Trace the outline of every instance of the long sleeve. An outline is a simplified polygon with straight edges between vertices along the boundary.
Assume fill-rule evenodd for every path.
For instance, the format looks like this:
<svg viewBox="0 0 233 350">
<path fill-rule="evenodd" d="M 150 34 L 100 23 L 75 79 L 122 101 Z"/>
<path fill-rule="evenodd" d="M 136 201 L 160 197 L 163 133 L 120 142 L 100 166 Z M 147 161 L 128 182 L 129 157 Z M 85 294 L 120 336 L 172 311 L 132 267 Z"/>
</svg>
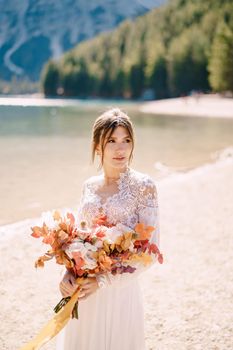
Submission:
<svg viewBox="0 0 233 350">
<path fill-rule="evenodd" d="M 159 210 L 158 205 L 157 190 L 155 185 L 153 181 L 148 177 L 147 179 L 139 188 L 137 192 L 137 202 L 138 206 L 137 210 L 138 218 L 138 222 L 146 225 L 147 226 L 152 226 L 155 228 L 151 235 L 150 243 L 155 243 L 159 249 L 160 232 L 159 227 Z M 125 273 L 116 275 L 112 275 L 111 273 L 102 274 L 97 276 L 97 280 L 100 288 L 104 288 L 110 285 L 124 286 L 140 274 L 148 269 L 153 264 L 157 261 L 157 255 L 152 254 L 152 263 L 146 266 L 139 262 L 137 269 L 132 273 Z"/>
<path fill-rule="evenodd" d="M 85 196 L 86 188 L 86 184 L 85 181 L 82 187 L 81 194 L 78 207 L 77 208 L 77 221 L 79 222 L 84 219 L 83 218 L 82 208 Z"/>
</svg>

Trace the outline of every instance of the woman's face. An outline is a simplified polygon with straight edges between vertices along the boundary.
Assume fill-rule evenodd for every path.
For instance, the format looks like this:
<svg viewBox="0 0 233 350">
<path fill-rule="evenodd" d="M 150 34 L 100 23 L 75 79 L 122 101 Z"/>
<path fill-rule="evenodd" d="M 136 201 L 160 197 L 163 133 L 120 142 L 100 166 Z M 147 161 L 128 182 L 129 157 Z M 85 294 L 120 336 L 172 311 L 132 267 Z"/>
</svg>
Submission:
<svg viewBox="0 0 233 350">
<path fill-rule="evenodd" d="M 106 167 L 121 168 L 125 168 L 128 164 L 130 156 L 133 146 L 132 141 L 128 132 L 123 126 L 118 126 L 114 131 L 111 136 L 108 140 L 106 144 L 104 149 L 103 162 L 103 166 Z"/>
</svg>

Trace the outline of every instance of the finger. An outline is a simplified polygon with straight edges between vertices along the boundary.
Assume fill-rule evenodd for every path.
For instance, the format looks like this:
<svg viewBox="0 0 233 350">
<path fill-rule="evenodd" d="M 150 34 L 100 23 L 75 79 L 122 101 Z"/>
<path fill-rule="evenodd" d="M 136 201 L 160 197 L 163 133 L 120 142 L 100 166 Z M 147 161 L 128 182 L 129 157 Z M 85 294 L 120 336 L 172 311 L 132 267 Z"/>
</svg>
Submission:
<svg viewBox="0 0 233 350">
<path fill-rule="evenodd" d="M 72 280 L 68 279 L 66 279 L 62 281 L 61 284 L 63 286 L 68 289 L 71 289 L 75 287 L 75 286 L 72 282 Z"/>
<path fill-rule="evenodd" d="M 60 288 L 61 292 L 68 295 L 74 294 L 73 293 L 75 289 L 74 288 L 70 288 L 70 287 L 66 285 L 62 285 Z"/>
<path fill-rule="evenodd" d="M 89 284 L 88 280 L 87 282 L 84 283 L 84 281 L 81 285 L 81 287 L 83 287 Z"/>
<path fill-rule="evenodd" d="M 82 285 L 90 284 L 91 280 L 91 278 L 85 278 L 82 283 Z"/>
<path fill-rule="evenodd" d="M 84 295 L 79 298 L 79 300 L 82 300 L 80 301 L 85 300 L 88 298 L 89 298 L 89 296 L 93 293 L 88 293 Z"/>
<path fill-rule="evenodd" d="M 80 298 L 84 297 L 86 294 L 85 292 L 80 292 L 79 297 Z"/>
<path fill-rule="evenodd" d="M 61 290 L 61 293 L 63 297 L 68 297 L 69 295 L 70 294 L 65 291 Z"/>
<path fill-rule="evenodd" d="M 84 285 L 86 286 L 82 286 L 81 290 L 85 290 L 85 291 L 90 289 L 90 285 Z"/>
<path fill-rule="evenodd" d="M 82 294 L 79 298 L 79 300 L 86 300 L 89 296 L 91 294 L 87 293 L 89 294 L 84 294 L 86 295 Z"/>
<path fill-rule="evenodd" d="M 69 277 L 69 281 L 72 285 L 73 286 L 77 286 L 77 284 L 76 280 L 73 275 L 70 275 Z"/>
<path fill-rule="evenodd" d="M 76 282 L 70 278 L 68 281 L 68 282 L 73 288 L 76 284 Z"/>
<path fill-rule="evenodd" d="M 72 288 L 72 286 L 68 280 L 62 280 L 60 283 L 60 288 L 69 289 L 71 286 Z"/>
<path fill-rule="evenodd" d="M 71 288 L 68 287 L 70 286 L 64 285 L 60 285 L 60 290 L 66 293 L 70 292 Z"/>
</svg>

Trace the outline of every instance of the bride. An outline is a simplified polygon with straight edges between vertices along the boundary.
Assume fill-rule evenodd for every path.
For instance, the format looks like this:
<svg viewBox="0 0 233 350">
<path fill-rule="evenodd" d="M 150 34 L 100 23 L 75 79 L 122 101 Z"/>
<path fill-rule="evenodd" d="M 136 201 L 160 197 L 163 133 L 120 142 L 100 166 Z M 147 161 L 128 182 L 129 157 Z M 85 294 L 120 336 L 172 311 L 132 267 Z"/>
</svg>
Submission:
<svg viewBox="0 0 233 350">
<path fill-rule="evenodd" d="M 97 154 L 104 173 L 98 176 L 93 176 L 84 183 L 83 192 L 79 209 L 79 220 L 85 220 L 90 226 L 93 219 L 101 214 L 106 214 L 109 223 L 114 225 L 123 224 L 133 229 L 138 222 L 155 227 L 150 240 L 159 247 L 159 236 L 158 207 L 156 186 L 150 177 L 132 169 L 129 165 L 133 155 L 134 143 L 134 133 L 132 123 L 129 117 L 118 108 L 109 110 L 96 119 L 93 128 L 92 150 L 93 162 Z M 138 275 L 147 268 L 140 265 L 134 273 L 126 273 L 119 275 L 114 275 L 107 273 L 94 277 L 85 279 L 79 298 L 79 319 L 71 319 L 66 326 L 57 337 L 57 343 L 56 350 L 145 350 L 144 327 L 144 315 L 141 290 L 138 279 Z M 60 284 L 60 289 L 63 296 L 70 296 L 77 288 L 74 278 L 70 273 L 66 272 Z M 153 257 L 154 263 L 158 257 Z"/>
</svg>

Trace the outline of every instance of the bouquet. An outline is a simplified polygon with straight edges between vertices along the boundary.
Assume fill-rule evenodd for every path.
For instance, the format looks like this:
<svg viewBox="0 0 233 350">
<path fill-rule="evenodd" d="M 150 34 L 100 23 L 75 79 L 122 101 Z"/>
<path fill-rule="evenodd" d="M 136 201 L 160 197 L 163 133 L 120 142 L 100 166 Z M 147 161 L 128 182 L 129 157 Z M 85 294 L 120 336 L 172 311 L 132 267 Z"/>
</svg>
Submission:
<svg viewBox="0 0 233 350">
<path fill-rule="evenodd" d="M 101 215 L 93 220 L 93 224 L 90 228 L 85 221 L 77 222 L 73 213 L 69 212 L 62 215 L 58 210 L 48 214 L 43 226 L 36 226 L 32 227 L 32 236 L 36 238 L 42 238 L 42 242 L 50 246 L 50 249 L 36 260 L 35 267 L 44 267 L 45 262 L 54 258 L 58 264 L 63 265 L 73 274 L 76 279 L 77 285 L 77 291 L 70 297 L 62 298 L 59 303 L 55 306 L 54 310 L 57 314 L 54 318 L 42 331 L 34 342 L 35 346 L 24 347 L 21 349 L 37 349 L 54 336 L 63 328 L 68 321 L 70 317 L 78 318 L 78 296 L 82 282 L 85 278 L 97 276 L 98 274 L 109 273 L 113 274 L 132 273 L 136 270 L 139 264 L 146 265 L 152 263 L 152 254 L 156 255 L 159 263 L 163 264 L 163 256 L 160 252 L 156 244 L 150 242 L 151 233 L 155 228 L 151 226 L 146 226 L 142 223 L 139 223 L 132 229 L 122 224 L 112 225 L 109 224 L 105 215 Z M 39 336 L 43 333 L 43 338 Z"/>
</svg>

